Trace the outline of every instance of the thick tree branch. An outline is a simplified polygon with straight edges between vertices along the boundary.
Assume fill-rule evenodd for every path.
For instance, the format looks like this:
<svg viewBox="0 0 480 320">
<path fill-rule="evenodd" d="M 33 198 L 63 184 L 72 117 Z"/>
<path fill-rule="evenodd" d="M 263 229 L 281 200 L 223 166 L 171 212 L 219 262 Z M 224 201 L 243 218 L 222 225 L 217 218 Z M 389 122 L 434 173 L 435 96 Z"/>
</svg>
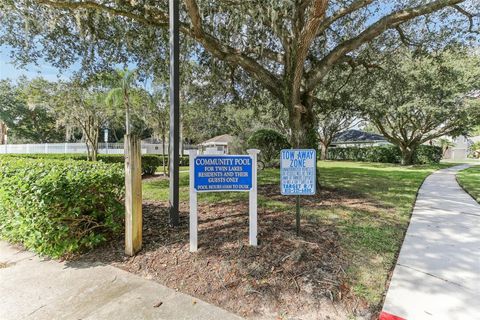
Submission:
<svg viewBox="0 0 480 320">
<path fill-rule="evenodd" d="M 311 44 L 315 38 L 319 27 L 325 15 L 328 4 L 328 0 L 315 0 L 311 6 L 308 20 L 307 21 L 301 32 L 295 49 L 296 53 L 294 57 L 295 60 L 293 72 L 292 87 L 292 101 L 294 105 L 300 104 L 300 88 L 304 72 L 304 64 Z"/>
<path fill-rule="evenodd" d="M 280 81 L 272 73 L 267 70 L 255 60 L 249 57 L 245 54 L 227 45 L 223 44 L 217 39 L 210 35 L 204 32 L 201 18 L 198 6 L 195 0 L 185 0 L 188 14 L 191 20 L 192 26 L 190 33 L 193 38 L 203 45 L 206 50 L 216 57 L 235 66 L 240 66 L 253 76 L 256 80 L 260 82 L 271 92 L 278 97 L 282 97 Z"/>
<path fill-rule="evenodd" d="M 383 33 L 385 30 L 393 28 L 404 22 L 420 16 L 428 14 L 449 6 L 455 5 L 464 1 L 465 0 L 436 0 L 425 5 L 421 5 L 416 7 L 394 12 L 382 18 L 363 31 L 355 37 L 341 43 L 326 56 L 321 60 L 319 65 L 316 69 L 311 71 L 307 76 L 306 92 L 313 91 L 316 85 L 321 82 L 324 77 L 334 64 L 346 54 L 355 50 L 364 44 L 374 39 Z"/>
</svg>

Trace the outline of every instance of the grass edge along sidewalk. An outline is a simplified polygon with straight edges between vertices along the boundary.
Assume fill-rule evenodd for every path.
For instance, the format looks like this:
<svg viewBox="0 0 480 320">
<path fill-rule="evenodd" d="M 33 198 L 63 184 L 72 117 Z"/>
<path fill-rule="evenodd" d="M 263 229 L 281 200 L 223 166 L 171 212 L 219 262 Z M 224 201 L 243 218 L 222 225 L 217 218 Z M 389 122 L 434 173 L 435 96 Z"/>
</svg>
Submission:
<svg viewBox="0 0 480 320">
<path fill-rule="evenodd" d="M 456 177 L 457 181 L 462 188 L 473 198 L 478 202 L 480 202 L 480 166 L 475 166 L 462 170 L 457 173 Z"/>
<path fill-rule="evenodd" d="M 403 167 L 398 165 L 377 163 L 354 162 L 322 161 L 317 164 L 322 187 L 318 192 L 330 191 L 334 195 L 332 199 L 319 203 L 306 205 L 302 212 L 304 218 L 322 225 L 328 224 L 335 227 L 341 237 L 342 249 L 347 253 L 350 263 L 345 271 L 350 279 L 351 289 L 356 296 L 360 297 L 371 307 L 377 309 L 382 300 L 389 274 L 394 264 L 406 230 L 418 189 L 428 175 L 438 169 L 451 166 L 450 164 L 424 165 Z M 272 209 L 292 215 L 292 224 L 294 211 L 292 203 L 271 198 L 262 194 L 262 186 L 270 185 L 279 186 L 279 169 L 267 169 L 259 173 L 259 208 Z M 144 182 L 144 196 L 145 200 L 168 201 L 168 180 L 150 180 Z M 220 205 L 246 200 L 247 193 L 212 193 L 199 196 L 199 202 Z M 182 174 L 180 182 L 180 196 L 182 201 L 188 201 L 188 174 Z"/>
</svg>

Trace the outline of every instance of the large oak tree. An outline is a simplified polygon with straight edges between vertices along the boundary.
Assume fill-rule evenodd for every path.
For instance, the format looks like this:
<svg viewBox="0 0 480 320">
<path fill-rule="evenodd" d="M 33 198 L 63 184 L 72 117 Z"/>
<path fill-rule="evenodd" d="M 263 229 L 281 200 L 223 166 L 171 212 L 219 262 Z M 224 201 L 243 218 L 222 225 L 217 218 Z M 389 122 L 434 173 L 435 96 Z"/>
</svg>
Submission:
<svg viewBox="0 0 480 320">
<path fill-rule="evenodd" d="M 446 135 L 457 136 L 463 134 L 467 134 L 469 130 L 480 122 L 480 105 L 477 98 L 471 95 L 480 88 L 480 56 L 476 53 L 472 53 L 457 49 L 451 49 L 437 53 L 411 52 L 406 50 L 400 51 L 383 64 L 381 69 L 374 70 L 370 75 L 371 81 L 365 81 L 365 98 L 360 100 L 359 104 L 365 115 L 383 136 L 390 142 L 400 148 L 402 155 L 402 164 L 408 165 L 412 163 L 415 150 L 422 144 Z"/>
<path fill-rule="evenodd" d="M 204 51 L 234 68 L 241 68 L 260 85 L 269 90 L 287 110 L 294 146 L 311 146 L 315 144 L 316 128 L 313 106 L 316 99 L 316 91 L 334 66 L 345 63 L 360 64 L 368 63 L 368 50 L 384 50 L 399 40 L 412 43 L 419 37 L 424 42 L 440 37 L 443 42 L 461 26 L 472 32 L 476 30 L 474 13 L 479 5 L 476 0 L 401 0 L 397 1 L 371 0 L 257 0 L 253 1 L 233 0 L 183 0 L 180 31 L 188 37 L 183 46 L 197 52 L 188 56 L 193 59 Z M 2 0 L 0 42 L 22 49 L 15 54 L 22 61 L 42 56 L 60 66 L 70 65 L 81 56 L 85 68 L 95 60 L 95 67 L 134 60 L 138 67 L 158 73 L 166 70 L 164 60 L 166 52 L 168 18 L 167 1 L 139 0 Z"/>
</svg>

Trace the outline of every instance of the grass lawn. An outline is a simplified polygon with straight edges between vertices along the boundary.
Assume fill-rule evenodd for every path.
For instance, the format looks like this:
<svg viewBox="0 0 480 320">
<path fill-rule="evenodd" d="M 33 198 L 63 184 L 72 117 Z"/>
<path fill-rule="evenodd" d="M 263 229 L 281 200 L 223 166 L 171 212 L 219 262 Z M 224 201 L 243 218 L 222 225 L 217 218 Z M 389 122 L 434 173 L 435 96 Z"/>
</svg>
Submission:
<svg viewBox="0 0 480 320">
<path fill-rule="evenodd" d="M 382 299 L 388 277 L 403 239 L 417 191 L 425 177 L 437 169 L 450 166 L 446 164 L 404 167 L 391 164 L 323 161 L 318 163 L 318 173 L 322 188 L 316 191 L 323 197 L 302 197 L 302 218 L 319 225 L 327 225 L 335 229 L 340 238 L 340 250 L 346 258 L 347 264 L 345 269 L 349 282 L 349 291 L 375 309 Z M 271 187 L 279 185 L 279 169 L 268 169 L 259 172 L 259 213 L 266 210 L 284 213 L 291 216 L 294 224 L 294 200 L 288 197 L 272 196 Z M 168 179 L 144 181 L 143 188 L 144 199 L 151 200 L 168 201 Z M 198 198 L 199 203 L 220 203 L 227 204 L 249 199 L 247 193 L 227 193 L 201 193 Z M 180 201 L 188 201 L 188 173 L 180 173 Z M 480 177 L 480 172 L 477 168 L 476 175 Z M 265 191 L 269 185 L 270 192 Z"/>
<path fill-rule="evenodd" d="M 480 203 L 480 166 L 476 166 L 460 171 L 457 175 L 457 180 L 462 187 Z"/>
</svg>

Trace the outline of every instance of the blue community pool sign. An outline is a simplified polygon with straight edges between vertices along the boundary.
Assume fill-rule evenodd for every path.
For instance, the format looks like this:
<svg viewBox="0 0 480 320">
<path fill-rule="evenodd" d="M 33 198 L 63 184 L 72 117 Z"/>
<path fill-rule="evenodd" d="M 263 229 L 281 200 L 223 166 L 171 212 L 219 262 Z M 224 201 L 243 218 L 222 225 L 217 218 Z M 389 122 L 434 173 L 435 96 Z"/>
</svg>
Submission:
<svg viewBox="0 0 480 320">
<path fill-rule="evenodd" d="M 249 192 L 249 244 L 256 247 L 258 243 L 257 236 L 257 160 L 260 150 L 254 149 L 248 149 L 248 155 L 199 155 L 197 150 L 189 150 L 189 164 L 190 170 L 189 181 L 190 187 L 189 198 L 189 223 L 190 251 L 195 253 L 198 249 L 198 212 L 197 193 L 206 192 L 238 191 L 245 192 Z"/>
<path fill-rule="evenodd" d="M 282 195 L 316 195 L 316 151 L 313 149 L 285 149 L 281 151 L 280 160 L 281 172 L 280 176 L 281 192 Z"/>
<path fill-rule="evenodd" d="M 250 191 L 252 188 L 252 156 L 240 155 L 238 156 L 197 156 L 194 161 L 194 187 L 197 192 L 228 191 Z"/>
</svg>

